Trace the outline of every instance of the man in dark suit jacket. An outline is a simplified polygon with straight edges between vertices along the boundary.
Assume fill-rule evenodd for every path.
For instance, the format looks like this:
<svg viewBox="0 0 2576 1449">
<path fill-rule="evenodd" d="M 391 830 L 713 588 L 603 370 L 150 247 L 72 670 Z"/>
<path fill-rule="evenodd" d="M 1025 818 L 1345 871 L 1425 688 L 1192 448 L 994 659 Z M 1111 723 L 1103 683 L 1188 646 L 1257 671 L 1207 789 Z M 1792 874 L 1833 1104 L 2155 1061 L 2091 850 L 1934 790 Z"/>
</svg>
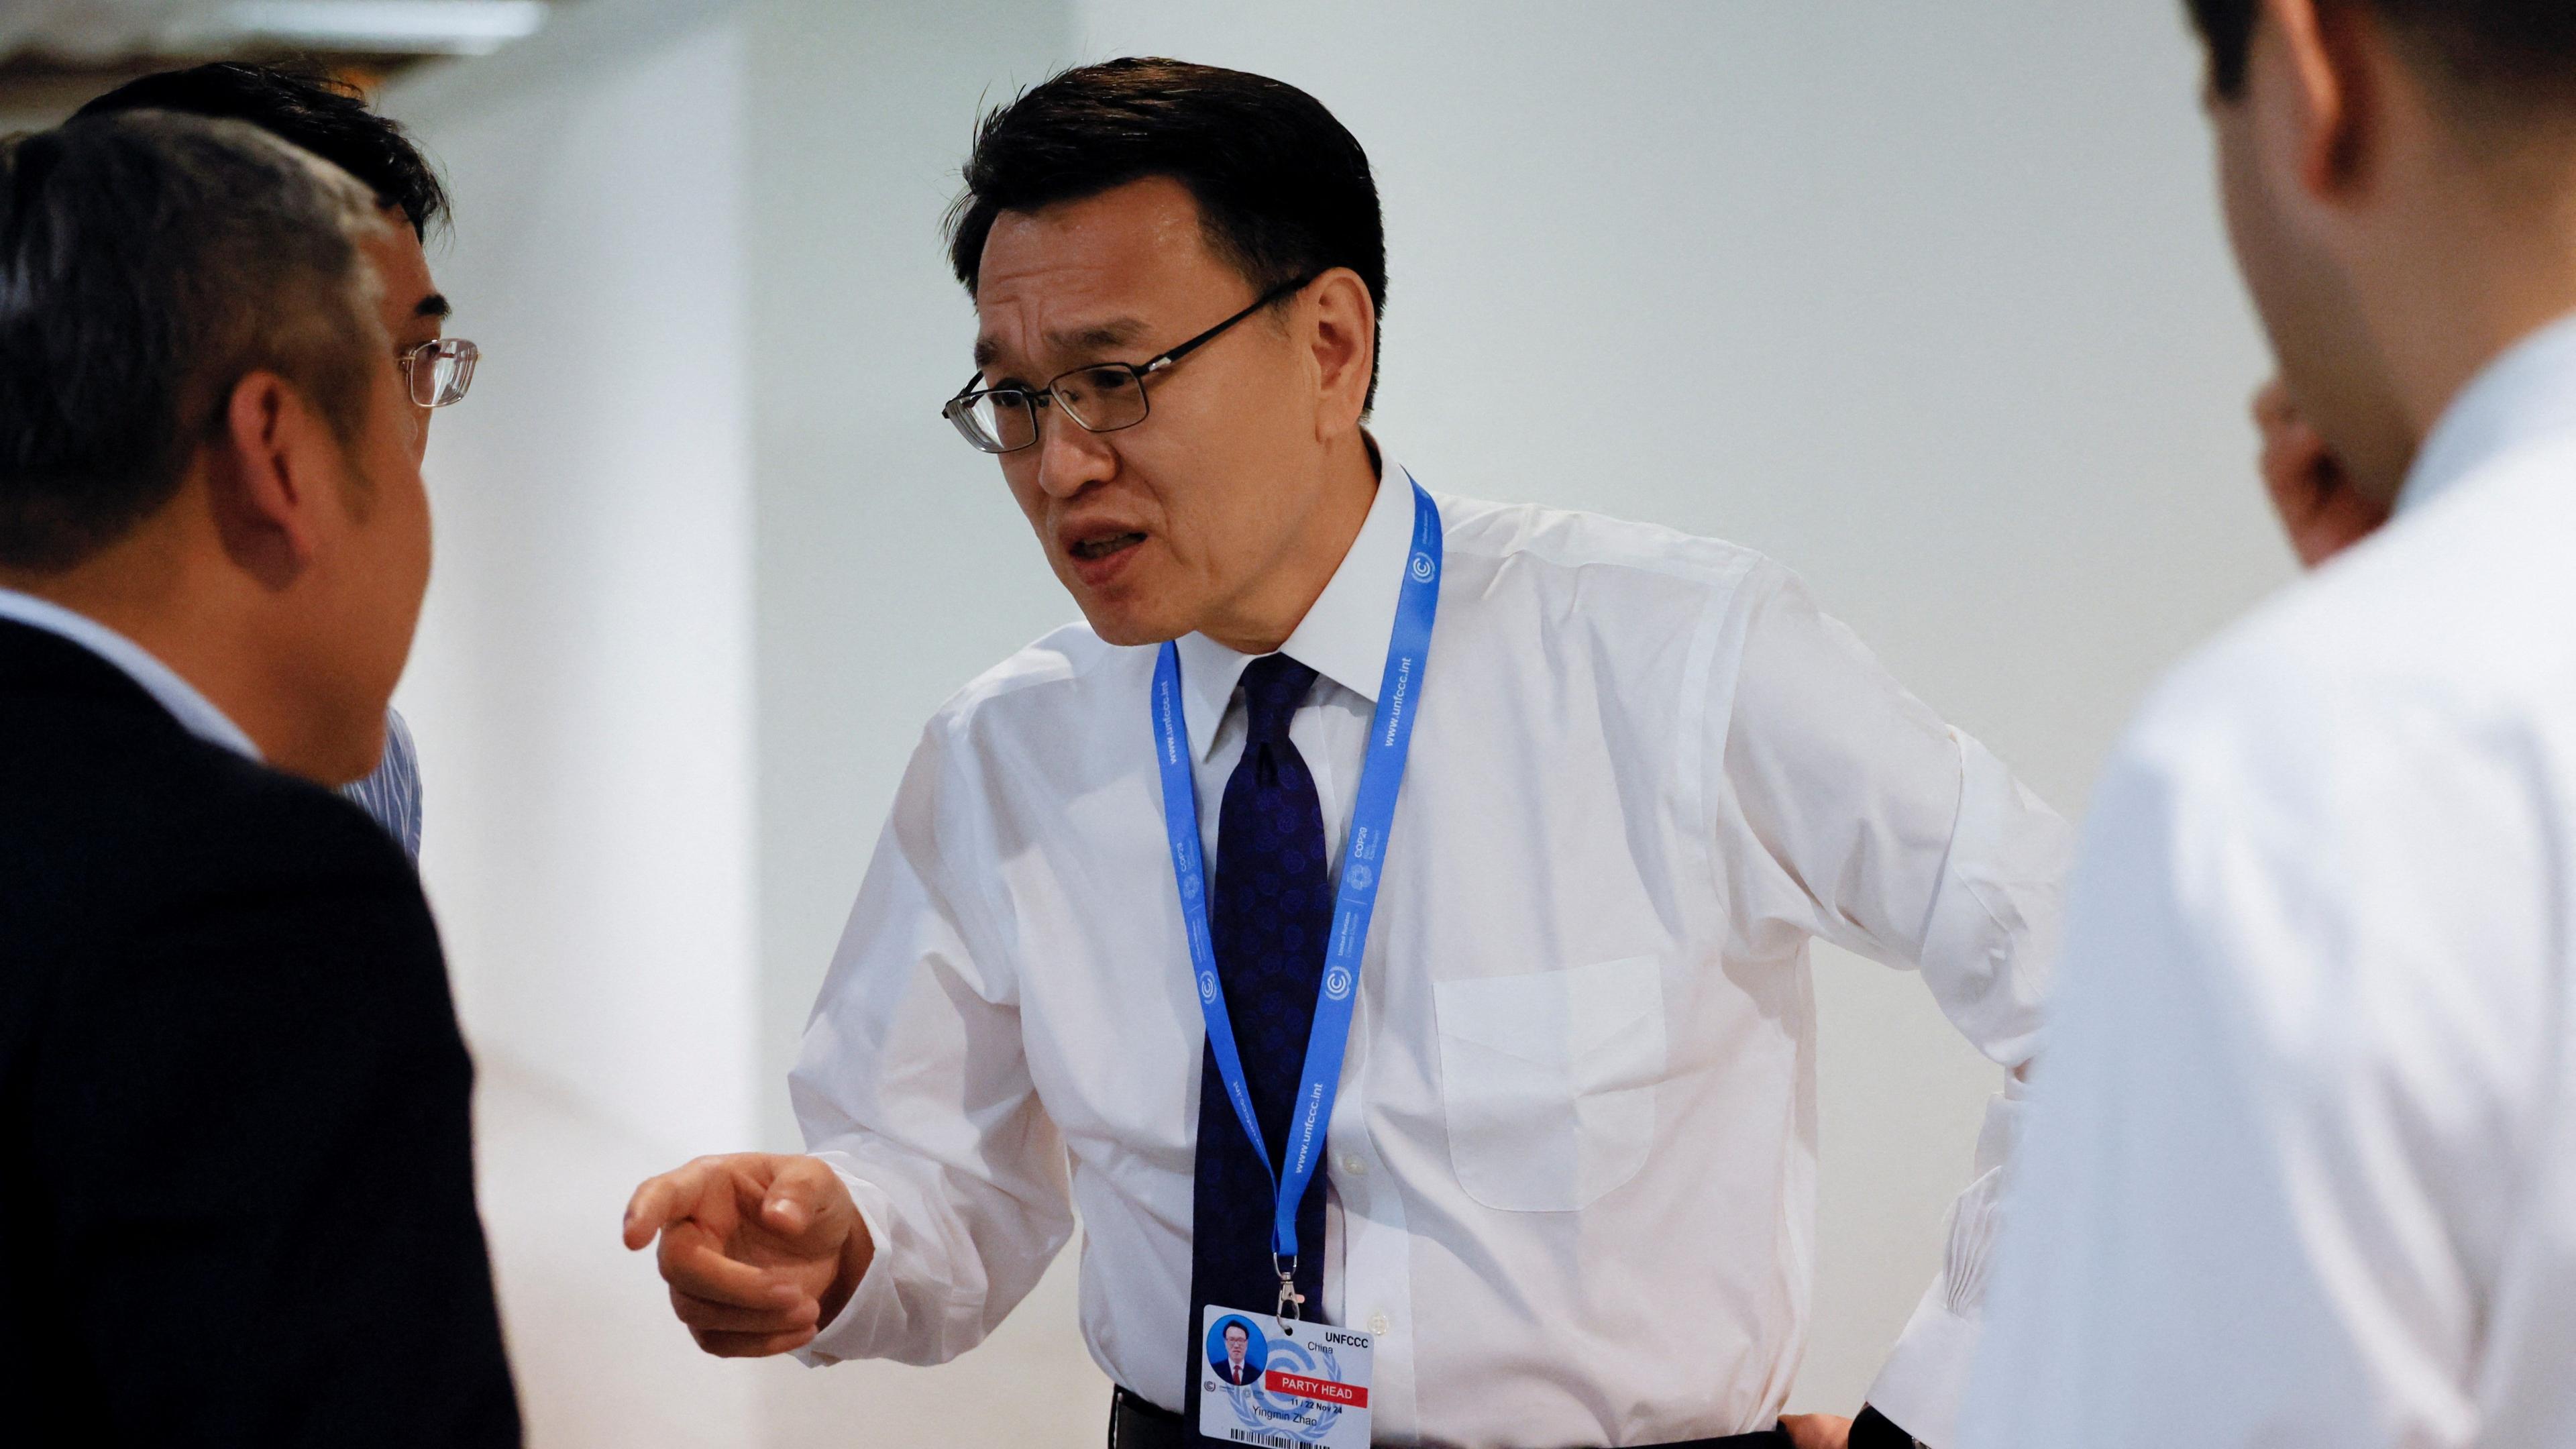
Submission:
<svg viewBox="0 0 2576 1449">
<path fill-rule="evenodd" d="M 141 112 L 0 142 L 0 1243 L 0 1442 L 219 1445 L 515 1445 L 520 1431 L 473 1197 L 467 1061 L 431 919 L 399 846 L 328 789 L 373 769 L 426 580 L 430 540 L 418 459 L 426 409 L 393 344 L 425 285 L 364 186 L 254 128 Z"/>
</svg>

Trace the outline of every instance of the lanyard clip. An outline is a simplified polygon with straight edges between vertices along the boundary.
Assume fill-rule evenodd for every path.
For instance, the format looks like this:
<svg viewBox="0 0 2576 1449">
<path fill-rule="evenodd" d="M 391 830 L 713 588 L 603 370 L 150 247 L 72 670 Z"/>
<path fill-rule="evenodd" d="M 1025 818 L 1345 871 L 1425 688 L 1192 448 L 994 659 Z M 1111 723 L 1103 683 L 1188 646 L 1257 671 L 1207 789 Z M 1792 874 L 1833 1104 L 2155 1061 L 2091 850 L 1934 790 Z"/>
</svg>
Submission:
<svg viewBox="0 0 2576 1449">
<path fill-rule="evenodd" d="M 1273 1317 L 1283 1326 L 1300 1321 L 1302 1305 L 1306 1302 L 1305 1296 L 1297 1291 L 1295 1284 L 1296 1258 L 1290 1257 L 1285 1268 L 1278 1267 L 1278 1260 L 1274 1254 L 1274 1268 L 1280 1279 L 1280 1293 Z"/>
</svg>

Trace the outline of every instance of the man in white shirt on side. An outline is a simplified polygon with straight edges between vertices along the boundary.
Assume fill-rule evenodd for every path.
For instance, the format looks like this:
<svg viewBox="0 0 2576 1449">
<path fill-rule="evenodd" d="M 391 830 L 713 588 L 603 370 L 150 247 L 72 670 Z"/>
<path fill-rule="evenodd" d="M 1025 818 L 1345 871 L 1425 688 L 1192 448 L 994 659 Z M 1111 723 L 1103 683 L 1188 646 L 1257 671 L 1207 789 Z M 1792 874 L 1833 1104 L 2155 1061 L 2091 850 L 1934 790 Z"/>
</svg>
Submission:
<svg viewBox="0 0 2576 1449">
<path fill-rule="evenodd" d="M 1739 547 L 1599 518 L 1427 492 L 1365 432 L 1386 273 L 1376 193 L 1361 147 L 1314 99 L 1273 80 L 1178 62 L 1128 60 L 1068 71 L 987 118 L 968 166 L 951 258 L 978 305 L 975 373 L 946 411 L 999 468 L 1088 622 L 1047 636 L 968 687 L 925 730 L 813 1018 L 791 1089 L 814 1156 L 708 1158 L 640 1187 L 626 1222 L 630 1247 L 655 1240 L 678 1314 L 711 1353 L 941 1362 L 982 1340 L 1083 1223 L 1083 1331 L 1117 1392 L 1116 1443 L 1197 1444 L 1204 1400 L 1243 1402 L 1210 1371 L 1206 1325 L 1230 1309 L 1263 1325 L 1291 1310 L 1371 1339 L 1370 1439 L 1475 1446 L 1843 1443 L 1841 1418 L 1779 1419 L 1808 1332 L 1816 1160 L 1811 939 L 1919 969 L 1955 1027 L 2004 1067 L 2029 1059 L 2067 832 L 1993 757 L 1899 687 L 1784 569 Z M 1974 1336 L 1983 1223 L 2015 1105 L 1999 1104 L 1953 1239 L 1972 1245 L 1929 1295 L 1874 1393 L 1870 1433 L 1943 1442 Z M 1321 1170 L 1288 1198 L 1294 1252 L 1269 1195 L 1299 1109 L 1321 1127 Z M 1381 752 L 1413 730 L 1390 821 L 1371 824 Z M 1306 1050 L 1342 1044 L 1337 1010 L 1351 1013 L 1341 1068 L 1300 1078 Z M 1497 364 L 1496 386 L 1545 385 L 1546 365 Z M 1374 889 L 1374 930 L 1336 916 Z M 1215 1026 L 1243 1060 L 1241 1111 Z M 1437 596 L 1426 655 L 1410 611 Z M 1204 902 L 1208 964 L 1187 925 Z"/>
<path fill-rule="evenodd" d="M 2576 12 L 2562 0 L 2196 0 L 2212 56 L 2210 99 L 2230 227 L 2285 384 L 2265 405 L 2270 480 L 2302 559 L 2322 567 L 2185 665 L 2151 702 L 2104 775 L 2071 891 L 2062 991 L 2009 1215 L 1965 1440 L 1984 1449 L 2576 1445 L 2576 608 Z"/>
</svg>

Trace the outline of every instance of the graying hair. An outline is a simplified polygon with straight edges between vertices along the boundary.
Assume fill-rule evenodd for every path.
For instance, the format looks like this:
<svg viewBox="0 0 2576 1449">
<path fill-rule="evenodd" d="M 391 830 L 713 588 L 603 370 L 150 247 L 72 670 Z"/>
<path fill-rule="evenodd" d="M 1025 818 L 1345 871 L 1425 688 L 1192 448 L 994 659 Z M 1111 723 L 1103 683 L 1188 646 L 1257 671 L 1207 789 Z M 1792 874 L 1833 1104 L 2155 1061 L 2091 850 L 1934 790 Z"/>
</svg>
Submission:
<svg viewBox="0 0 2576 1449">
<path fill-rule="evenodd" d="M 359 248 L 390 227 L 367 188 L 342 171 L 246 123 L 137 110 L 0 140 L 0 566 L 47 573 L 71 567 L 113 543 L 170 501 L 197 450 L 220 430 L 236 384 L 251 371 L 272 371 L 303 391 L 346 447 L 363 432 L 376 369 L 391 365 L 391 345 L 379 316 L 381 283 Z"/>
</svg>

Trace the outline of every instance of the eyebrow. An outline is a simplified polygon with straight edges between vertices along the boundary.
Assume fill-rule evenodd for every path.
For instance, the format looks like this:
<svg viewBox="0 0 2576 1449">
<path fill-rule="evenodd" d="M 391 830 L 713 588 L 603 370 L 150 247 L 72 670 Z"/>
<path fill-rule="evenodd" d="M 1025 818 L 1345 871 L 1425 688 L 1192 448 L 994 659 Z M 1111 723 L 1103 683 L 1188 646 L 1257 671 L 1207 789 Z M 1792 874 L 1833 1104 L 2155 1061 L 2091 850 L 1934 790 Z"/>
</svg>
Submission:
<svg viewBox="0 0 2576 1449">
<path fill-rule="evenodd" d="M 444 319 L 451 315 L 453 310 L 451 303 L 443 294 L 432 293 L 422 299 L 415 307 L 414 315 L 421 318 Z"/>
<path fill-rule="evenodd" d="M 1148 329 L 1140 318 L 1121 318 L 1068 332 L 1049 332 L 1044 336 L 1050 350 L 1076 355 L 1097 354 L 1129 346 Z M 973 352 L 974 363 L 979 369 L 991 366 L 1000 354 L 1000 347 L 992 338 L 977 339 Z"/>
</svg>

